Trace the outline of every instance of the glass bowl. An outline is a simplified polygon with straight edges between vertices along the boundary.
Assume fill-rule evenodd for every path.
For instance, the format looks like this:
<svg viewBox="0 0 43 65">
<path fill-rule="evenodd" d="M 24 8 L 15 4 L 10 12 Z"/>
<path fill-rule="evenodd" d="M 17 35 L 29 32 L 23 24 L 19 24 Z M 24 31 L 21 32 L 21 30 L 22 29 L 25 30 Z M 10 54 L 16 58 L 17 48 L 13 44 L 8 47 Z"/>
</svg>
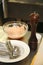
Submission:
<svg viewBox="0 0 43 65">
<path fill-rule="evenodd" d="M 14 39 L 20 39 L 21 38 L 27 33 L 28 29 L 28 25 L 26 23 L 18 21 L 10 21 L 6 22 L 3 26 L 4 31 L 6 32 L 9 38 Z"/>
</svg>

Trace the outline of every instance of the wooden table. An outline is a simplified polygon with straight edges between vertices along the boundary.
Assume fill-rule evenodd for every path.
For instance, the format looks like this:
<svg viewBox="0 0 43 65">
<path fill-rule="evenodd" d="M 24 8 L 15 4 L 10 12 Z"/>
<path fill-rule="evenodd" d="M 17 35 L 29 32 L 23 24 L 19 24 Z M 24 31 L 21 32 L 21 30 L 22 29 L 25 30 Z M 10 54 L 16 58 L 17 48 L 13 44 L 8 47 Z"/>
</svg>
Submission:
<svg viewBox="0 0 43 65">
<path fill-rule="evenodd" d="M 35 58 L 34 56 L 31 64 L 32 65 L 43 65 L 43 38 L 42 36 L 42 40 L 40 46 L 36 55 L 35 54 Z M 43 36 L 43 34 L 41 35 Z"/>
</svg>

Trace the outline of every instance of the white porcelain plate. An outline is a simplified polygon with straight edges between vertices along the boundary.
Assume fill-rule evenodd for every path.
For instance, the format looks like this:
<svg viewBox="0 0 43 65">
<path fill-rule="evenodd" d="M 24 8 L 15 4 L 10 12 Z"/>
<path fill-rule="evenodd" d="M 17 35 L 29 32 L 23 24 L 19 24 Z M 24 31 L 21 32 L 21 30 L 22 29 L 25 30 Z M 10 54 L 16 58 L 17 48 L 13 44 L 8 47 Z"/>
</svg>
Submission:
<svg viewBox="0 0 43 65">
<path fill-rule="evenodd" d="M 15 46 L 15 45 L 19 47 L 20 51 L 20 56 L 16 58 L 12 59 L 10 59 L 10 58 L 6 56 L 0 57 L 0 62 L 9 63 L 17 62 L 22 60 L 26 58 L 29 54 L 30 52 L 30 48 L 29 47 L 25 42 L 17 40 L 10 40 L 12 45 Z"/>
<path fill-rule="evenodd" d="M 38 42 L 39 44 L 42 38 L 41 34 L 37 33 L 36 32 L 36 36 L 38 40 Z"/>
</svg>

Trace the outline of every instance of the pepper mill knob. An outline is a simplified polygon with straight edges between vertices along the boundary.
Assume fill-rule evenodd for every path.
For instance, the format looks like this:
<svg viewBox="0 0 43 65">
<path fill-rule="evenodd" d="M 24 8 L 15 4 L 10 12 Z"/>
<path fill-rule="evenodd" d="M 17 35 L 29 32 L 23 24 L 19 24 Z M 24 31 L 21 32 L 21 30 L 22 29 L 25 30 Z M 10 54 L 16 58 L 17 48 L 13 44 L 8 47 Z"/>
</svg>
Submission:
<svg viewBox="0 0 43 65">
<path fill-rule="evenodd" d="M 35 12 L 30 14 L 30 19 L 31 31 L 31 35 L 29 39 L 29 42 L 30 50 L 36 50 L 38 45 L 38 43 L 37 45 L 38 41 L 36 35 L 36 31 L 37 25 L 39 18 L 39 14 Z"/>
<path fill-rule="evenodd" d="M 33 23 L 38 23 L 39 18 L 39 14 L 35 12 L 33 13 L 32 13 L 29 15 L 30 19 L 30 25 Z"/>
</svg>

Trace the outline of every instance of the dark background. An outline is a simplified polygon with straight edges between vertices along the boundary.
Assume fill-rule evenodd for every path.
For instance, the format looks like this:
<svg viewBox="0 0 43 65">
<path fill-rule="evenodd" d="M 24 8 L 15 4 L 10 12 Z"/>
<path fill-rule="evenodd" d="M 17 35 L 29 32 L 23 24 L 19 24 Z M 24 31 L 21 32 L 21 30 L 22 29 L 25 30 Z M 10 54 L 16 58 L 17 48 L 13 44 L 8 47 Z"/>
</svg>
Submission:
<svg viewBox="0 0 43 65">
<path fill-rule="evenodd" d="M 2 2 L 0 0 L 0 18 L 2 19 L 2 23 L 5 23 L 6 21 L 13 20 L 18 20 L 26 22 L 29 26 L 29 30 L 30 30 L 29 19 L 29 14 L 35 11 L 35 12 L 39 13 L 40 17 L 37 28 L 37 32 L 39 32 L 43 33 L 43 3 L 42 5 L 38 4 L 37 5 L 35 4 L 28 3 L 30 4 L 26 3 L 17 3 L 11 2 L 7 2 L 7 16 L 8 14 L 7 18 L 4 18 L 4 12 L 3 11 Z M 42 2 L 41 0 L 40 2 Z"/>
</svg>

